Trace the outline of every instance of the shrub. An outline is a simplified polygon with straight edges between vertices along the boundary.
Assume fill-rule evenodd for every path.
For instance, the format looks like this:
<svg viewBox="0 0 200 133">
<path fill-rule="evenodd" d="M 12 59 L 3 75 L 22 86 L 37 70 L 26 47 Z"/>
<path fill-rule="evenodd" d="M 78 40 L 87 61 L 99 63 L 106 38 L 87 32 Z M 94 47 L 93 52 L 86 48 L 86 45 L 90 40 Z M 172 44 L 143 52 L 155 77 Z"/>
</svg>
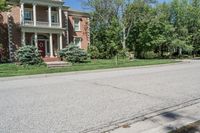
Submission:
<svg viewBox="0 0 200 133">
<path fill-rule="evenodd" d="M 17 52 L 17 56 L 16 56 L 18 61 L 23 65 L 31 65 L 42 64 L 43 62 L 43 61 L 40 54 L 38 49 L 34 46 L 29 45 L 25 45 L 27 46 L 20 47 L 18 51 Z"/>
<path fill-rule="evenodd" d="M 158 57 L 158 55 L 152 51 L 147 51 L 149 52 L 144 53 L 144 58 L 147 59 L 153 59 L 157 57 Z"/>
<path fill-rule="evenodd" d="M 59 56 L 65 60 L 73 63 L 80 63 L 86 60 L 87 60 L 87 53 L 83 50 L 73 44 L 70 44 L 69 46 L 63 49 L 58 52 Z"/>
<path fill-rule="evenodd" d="M 99 57 L 99 53 L 100 55 L 98 48 L 95 46 L 89 46 L 88 51 L 89 55 L 91 59 L 98 59 Z"/>
<path fill-rule="evenodd" d="M 123 50 L 118 50 L 118 53 L 119 57 L 125 58 L 129 57 L 129 54 L 128 49 L 121 49 Z"/>
</svg>

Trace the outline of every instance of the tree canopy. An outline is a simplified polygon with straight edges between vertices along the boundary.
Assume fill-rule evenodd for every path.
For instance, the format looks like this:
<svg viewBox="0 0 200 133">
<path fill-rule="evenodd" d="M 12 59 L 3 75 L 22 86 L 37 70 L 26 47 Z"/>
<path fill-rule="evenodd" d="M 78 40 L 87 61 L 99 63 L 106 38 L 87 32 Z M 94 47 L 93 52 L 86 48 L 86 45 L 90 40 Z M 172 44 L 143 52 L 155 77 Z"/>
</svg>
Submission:
<svg viewBox="0 0 200 133">
<path fill-rule="evenodd" d="M 0 0 L 0 12 L 3 11 L 7 10 L 7 7 L 6 0 Z"/>
<path fill-rule="evenodd" d="M 159 3 L 154 0 L 87 0 L 86 4 L 91 10 L 91 45 L 97 48 L 99 52 L 100 58 L 111 58 L 121 51 L 125 49 L 129 51 L 134 53 L 136 57 L 141 58 L 145 58 L 148 53 L 154 54 L 157 57 L 169 57 L 176 56 L 176 57 L 184 55 L 198 54 L 200 50 L 200 0 L 173 0 L 167 3 Z"/>
</svg>

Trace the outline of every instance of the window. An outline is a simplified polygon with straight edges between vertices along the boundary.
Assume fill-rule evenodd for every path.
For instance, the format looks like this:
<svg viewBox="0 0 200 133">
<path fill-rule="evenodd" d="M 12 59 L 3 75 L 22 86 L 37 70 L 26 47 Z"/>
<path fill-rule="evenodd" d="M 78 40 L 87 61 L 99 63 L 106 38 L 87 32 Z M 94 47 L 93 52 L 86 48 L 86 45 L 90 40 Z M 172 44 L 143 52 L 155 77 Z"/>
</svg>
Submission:
<svg viewBox="0 0 200 133">
<path fill-rule="evenodd" d="M 56 12 L 52 12 L 52 14 L 51 19 L 53 23 L 57 23 L 58 21 L 58 13 Z"/>
<path fill-rule="evenodd" d="M 74 44 L 80 48 L 81 48 L 81 38 L 76 37 L 75 39 L 74 37 Z"/>
<path fill-rule="evenodd" d="M 79 18 L 75 18 L 74 21 L 74 30 L 76 31 L 80 31 L 80 19 Z"/>
<path fill-rule="evenodd" d="M 24 20 L 28 20 L 32 21 L 32 10 L 28 10 L 28 9 L 24 11 Z"/>
</svg>

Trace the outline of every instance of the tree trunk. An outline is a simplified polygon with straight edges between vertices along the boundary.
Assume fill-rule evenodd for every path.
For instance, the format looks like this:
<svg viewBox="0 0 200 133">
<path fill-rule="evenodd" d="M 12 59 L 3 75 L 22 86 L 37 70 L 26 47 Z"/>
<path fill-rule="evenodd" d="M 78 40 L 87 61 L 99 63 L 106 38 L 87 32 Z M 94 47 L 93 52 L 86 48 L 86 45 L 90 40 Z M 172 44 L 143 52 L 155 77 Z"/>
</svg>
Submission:
<svg viewBox="0 0 200 133">
<path fill-rule="evenodd" d="M 123 49 L 126 49 L 126 28 L 124 26 L 123 31 L 123 36 L 122 43 Z"/>
</svg>

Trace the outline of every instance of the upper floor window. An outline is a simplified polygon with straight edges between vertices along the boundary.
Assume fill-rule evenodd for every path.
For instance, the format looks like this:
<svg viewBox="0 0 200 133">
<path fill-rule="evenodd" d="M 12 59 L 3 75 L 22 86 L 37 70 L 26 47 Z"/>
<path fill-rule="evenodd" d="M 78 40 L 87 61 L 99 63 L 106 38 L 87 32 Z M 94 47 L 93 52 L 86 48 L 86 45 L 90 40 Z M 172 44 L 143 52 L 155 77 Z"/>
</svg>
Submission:
<svg viewBox="0 0 200 133">
<path fill-rule="evenodd" d="M 58 13 L 56 12 L 52 12 L 51 19 L 53 23 L 57 23 L 58 21 Z"/>
<path fill-rule="evenodd" d="M 24 20 L 30 20 L 31 22 L 32 18 L 32 10 L 28 9 L 25 9 L 24 12 Z"/>
<path fill-rule="evenodd" d="M 74 30 L 76 31 L 80 31 L 80 19 L 79 18 L 75 18 L 74 21 Z"/>
</svg>

